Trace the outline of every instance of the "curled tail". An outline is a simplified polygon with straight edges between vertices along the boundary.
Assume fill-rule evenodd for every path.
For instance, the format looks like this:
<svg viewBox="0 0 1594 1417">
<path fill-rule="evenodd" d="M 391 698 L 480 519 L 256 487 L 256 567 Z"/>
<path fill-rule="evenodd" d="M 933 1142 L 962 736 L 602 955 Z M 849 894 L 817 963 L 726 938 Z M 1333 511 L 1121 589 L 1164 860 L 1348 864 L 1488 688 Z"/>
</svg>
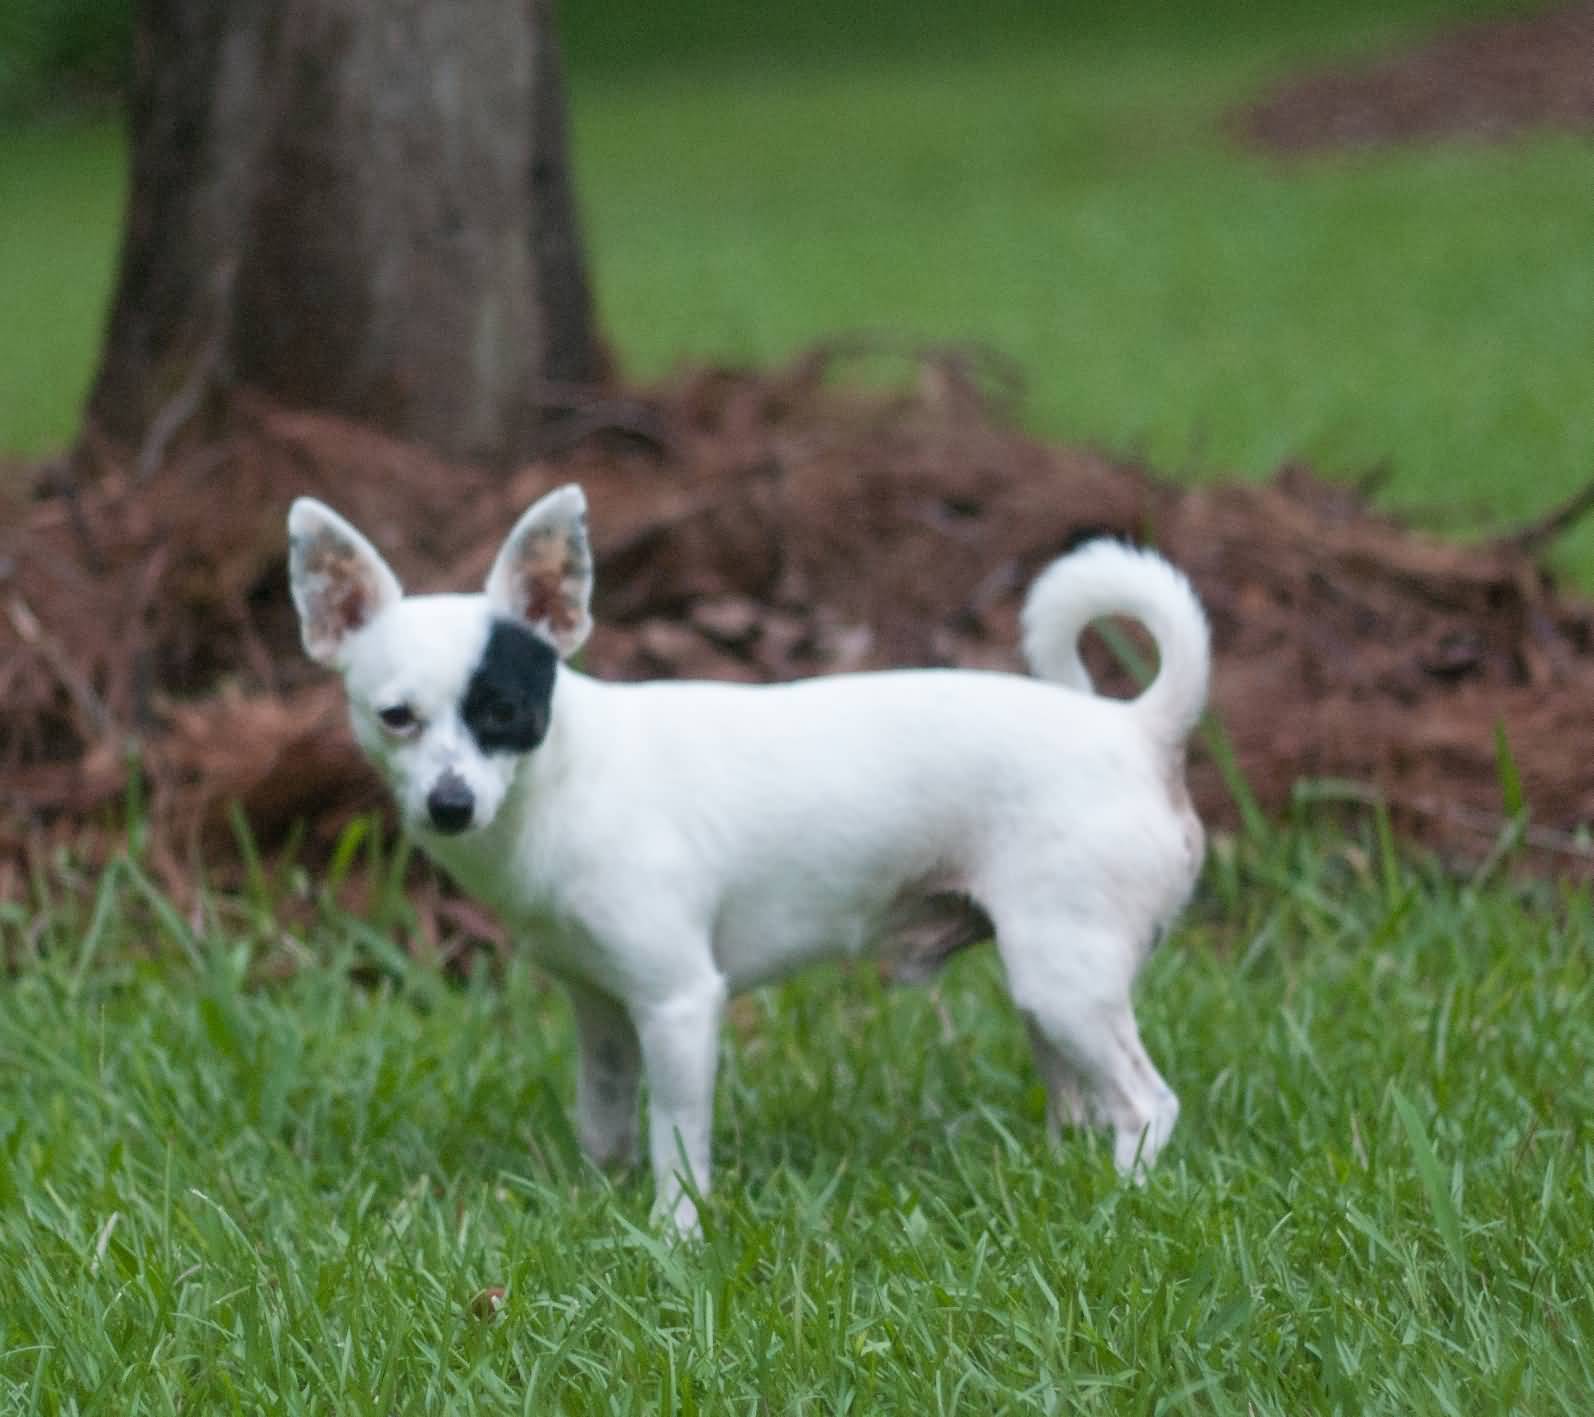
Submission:
<svg viewBox="0 0 1594 1417">
<path fill-rule="evenodd" d="M 1093 685 L 1078 652 L 1079 636 L 1092 621 L 1107 615 L 1123 615 L 1141 622 L 1156 642 L 1161 665 L 1153 682 L 1126 707 L 1143 721 L 1149 732 L 1172 747 L 1181 743 L 1195 725 L 1207 699 L 1210 644 L 1207 620 L 1187 578 L 1158 554 L 1102 538 L 1054 561 L 1033 583 L 1022 613 L 1023 649 L 1036 676 L 1091 693 Z"/>
</svg>

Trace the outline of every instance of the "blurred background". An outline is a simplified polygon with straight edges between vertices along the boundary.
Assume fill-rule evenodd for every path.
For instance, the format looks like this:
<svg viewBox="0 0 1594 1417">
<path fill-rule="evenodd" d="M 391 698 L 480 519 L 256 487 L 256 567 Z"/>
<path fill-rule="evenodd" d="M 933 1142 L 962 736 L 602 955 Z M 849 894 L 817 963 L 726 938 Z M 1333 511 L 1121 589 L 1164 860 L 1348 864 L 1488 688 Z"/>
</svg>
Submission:
<svg viewBox="0 0 1594 1417">
<path fill-rule="evenodd" d="M 1472 530 L 1531 515 L 1594 473 L 1594 254 L 1594 146 L 1576 133 L 1535 128 L 1504 140 L 1485 122 L 1439 138 L 1282 153 L 1245 139 L 1239 111 L 1320 65 L 1377 60 L 1468 20 L 1524 10 L 1484 0 L 1398 0 L 1394 3 L 1224 0 L 1147 8 L 1090 0 L 1038 5 L 1013 0 L 658 4 L 643 0 L 595 0 L 561 7 L 577 194 L 603 335 L 625 376 L 645 380 L 691 360 L 769 364 L 836 332 L 867 329 L 987 343 L 1020 363 L 1028 384 L 1020 418 L 1043 436 L 1141 456 L 1176 478 L 1260 477 L 1294 456 L 1346 477 L 1387 468 L 1382 499 L 1443 530 Z M 132 32 L 127 0 L 8 0 L 0 35 L 0 453 L 42 455 L 72 438 L 95 365 L 114 277 L 126 178 L 121 110 Z M 1594 584 L 1594 529 L 1563 541 L 1558 562 Z"/>
<path fill-rule="evenodd" d="M 473 584 L 518 508 L 557 477 L 587 485 L 602 575 L 588 668 L 604 676 L 775 679 L 898 663 L 1013 667 L 1020 590 L 1046 561 L 1093 530 L 1153 541 L 1190 573 L 1214 620 L 1215 710 L 1230 738 L 1197 748 L 1192 790 L 1218 826 L 1287 807 L 1305 782 L 1400 806 L 1415 833 L 1472 857 L 1531 803 L 1552 859 L 1586 863 L 1594 774 L 1568 771 L 1565 747 L 1594 688 L 1594 557 L 1594 406 L 1594 5 L 1457 0 L 1238 3 L 735 3 L 300 0 L 264 9 L 187 0 L 11 0 L 0 38 L 0 571 L 14 610 L 0 624 L 8 673 L 0 745 L 24 823 L 83 821 L 129 787 L 121 741 L 160 742 L 162 783 L 225 852 L 230 798 L 267 840 L 315 817 L 329 840 L 372 794 L 340 725 L 335 689 L 302 660 L 282 577 L 282 511 L 295 493 L 325 494 L 390 550 L 407 585 Z"/>
</svg>

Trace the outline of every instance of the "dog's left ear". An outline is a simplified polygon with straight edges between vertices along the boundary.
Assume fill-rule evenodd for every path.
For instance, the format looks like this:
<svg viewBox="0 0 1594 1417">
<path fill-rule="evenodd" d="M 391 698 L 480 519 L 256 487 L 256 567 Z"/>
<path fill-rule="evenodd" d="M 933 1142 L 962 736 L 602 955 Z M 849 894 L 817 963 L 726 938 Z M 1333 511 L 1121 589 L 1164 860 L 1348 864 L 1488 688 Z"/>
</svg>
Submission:
<svg viewBox="0 0 1594 1417">
<path fill-rule="evenodd" d="M 517 522 L 499 553 L 485 584 L 488 601 L 498 613 L 523 621 L 549 642 L 563 659 L 578 651 L 592 629 L 589 608 L 593 577 L 591 556 L 586 527 L 586 501 L 580 486 L 570 483 L 540 498 Z"/>
</svg>

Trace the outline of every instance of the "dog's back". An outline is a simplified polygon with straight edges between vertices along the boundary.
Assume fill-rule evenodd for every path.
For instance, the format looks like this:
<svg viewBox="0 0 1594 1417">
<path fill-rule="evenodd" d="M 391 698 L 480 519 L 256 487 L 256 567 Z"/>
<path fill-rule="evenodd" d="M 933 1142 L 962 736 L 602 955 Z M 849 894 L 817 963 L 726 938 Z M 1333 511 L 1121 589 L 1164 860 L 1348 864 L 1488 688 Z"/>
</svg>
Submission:
<svg viewBox="0 0 1594 1417">
<path fill-rule="evenodd" d="M 1038 580 L 1025 611 L 1026 646 L 1047 680 L 969 670 L 906 670 L 816 678 L 776 687 L 689 682 L 605 686 L 563 672 L 559 692 L 589 727 L 576 747 L 591 759 L 568 770 L 574 782 L 625 781 L 624 821 L 614 819 L 614 794 L 568 795 L 557 820 L 531 823 L 530 838 L 558 834 L 572 857 L 586 858 L 604 842 L 649 863 L 648 873 L 693 901 L 732 988 L 762 981 L 815 956 L 873 948 L 885 922 L 929 896 L 965 896 L 994 914 L 1003 898 L 1034 891 L 1030 876 L 1104 902 L 1136 959 L 1185 899 L 1199 866 L 1203 838 L 1183 786 L 1183 736 L 1199 714 L 1207 676 L 1207 626 L 1187 582 L 1160 558 L 1113 543 L 1096 543 L 1056 563 Z M 1073 646 L 1096 615 L 1118 612 L 1142 617 L 1158 640 L 1163 666 L 1146 693 L 1128 703 L 1095 696 Z M 570 869 L 563 862 L 549 870 L 549 889 L 560 891 Z"/>
</svg>

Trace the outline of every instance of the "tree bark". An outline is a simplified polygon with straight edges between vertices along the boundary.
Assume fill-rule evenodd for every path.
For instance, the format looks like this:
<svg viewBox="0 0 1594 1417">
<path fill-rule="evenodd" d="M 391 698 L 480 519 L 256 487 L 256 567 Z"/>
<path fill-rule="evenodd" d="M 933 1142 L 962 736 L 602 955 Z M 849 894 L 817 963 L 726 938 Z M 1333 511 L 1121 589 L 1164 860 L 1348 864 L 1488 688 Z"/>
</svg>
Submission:
<svg viewBox="0 0 1594 1417">
<path fill-rule="evenodd" d="M 132 178 L 119 282 L 88 420 L 116 440 L 148 449 L 224 383 L 248 383 L 292 404 L 351 415 L 454 456 L 503 464 L 528 455 L 558 386 L 593 384 L 602 374 L 568 165 L 561 66 L 549 0 L 139 0 L 131 113 Z"/>
</svg>

